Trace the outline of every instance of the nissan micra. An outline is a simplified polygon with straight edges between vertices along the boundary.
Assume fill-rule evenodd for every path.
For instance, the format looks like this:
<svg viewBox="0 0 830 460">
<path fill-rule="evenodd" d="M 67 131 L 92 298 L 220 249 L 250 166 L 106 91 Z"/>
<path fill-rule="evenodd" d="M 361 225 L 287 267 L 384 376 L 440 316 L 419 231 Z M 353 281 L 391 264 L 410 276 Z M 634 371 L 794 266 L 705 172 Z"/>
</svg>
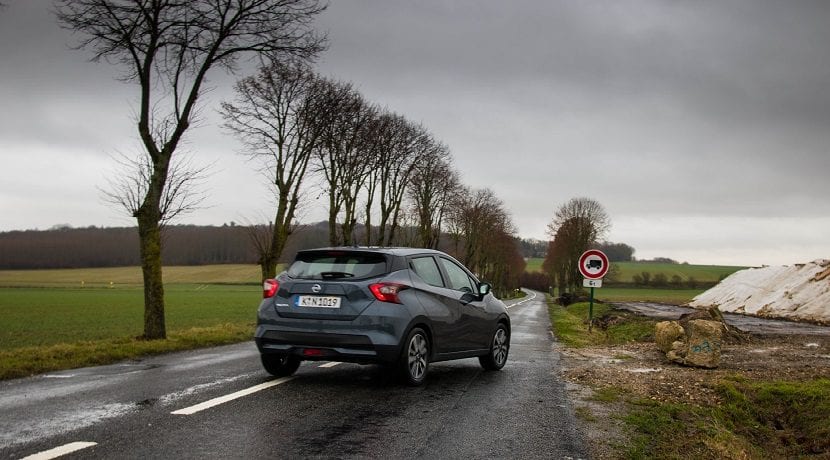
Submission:
<svg viewBox="0 0 830 460">
<path fill-rule="evenodd" d="M 407 384 L 418 385 L 424 382 L 431 362 L 476 357 L 486 370 L 500 370 L 506 363 L 510 345 L 510 319 L 505 305 L 491 293 L 491 286 L 480 281 L 458 261 L 443 252 L 428 249 L 339 247 L 300 251 L 284 273 L 263 283 L 263 300 L 259 307 L 255 340 L 265 370 L 275 376 L 289 376 L 297 370 L 302 361 L 333 361 L 377 364 L 396 369 Z"/>
</svg>

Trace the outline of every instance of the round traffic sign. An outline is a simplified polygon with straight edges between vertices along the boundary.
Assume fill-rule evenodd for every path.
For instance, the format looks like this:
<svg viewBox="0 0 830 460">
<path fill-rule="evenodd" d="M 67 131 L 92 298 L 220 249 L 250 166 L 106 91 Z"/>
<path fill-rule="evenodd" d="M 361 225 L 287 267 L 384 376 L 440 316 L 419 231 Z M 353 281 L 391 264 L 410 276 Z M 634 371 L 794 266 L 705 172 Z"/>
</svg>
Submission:
<svg viewBox="0 0 830 460">
<path fill-rule="evenodd" d="M 584 252 L 579 259 L 579 270 L 584 277 L 588 279 L 600 279 L 605 276 L 609 268 L 609 261 L 607 256 L 602 251 L 592 249 Z"/>
</svg>

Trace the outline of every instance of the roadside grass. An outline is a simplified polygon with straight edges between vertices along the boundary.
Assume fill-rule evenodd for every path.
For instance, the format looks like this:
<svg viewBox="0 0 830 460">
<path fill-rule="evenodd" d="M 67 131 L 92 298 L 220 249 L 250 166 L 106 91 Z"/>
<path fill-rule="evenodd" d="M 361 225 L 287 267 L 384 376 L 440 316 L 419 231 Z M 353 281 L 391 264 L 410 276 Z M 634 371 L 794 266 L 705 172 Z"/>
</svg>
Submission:
<svg viewBox="0 0 830 460">
<path fill-rule="evenodd" d="M 3 326 L 0 330 L 0 379 L 19 377 L 36 373 L 115 362 L 124 359 L 133 359 L 140 356 L 250 340 L 253 335 L 257 309 L 261 296 L 261 288 L 257 285 L 172 284 L 165 286 L 168 340 L 145 341 L 138 338 L 143 332 L 143 289 L 139 286 L 108 288 L 58 288 L 52 287 L 0 288 L 0 315 L 3 319 Z"/>
<path fill-rule="evenodd" d="M 595 320 L 609 313 L 625 319 L 622 323 L 612 325 L 605 330 L 595 325 L 589 333 L 588 328 L 589 303 L 577 303 L 564 307 L 555 304 L 547 295 L 549 312 L 554 334 L 557 339 L 569 347 L 578 348 L 599 345 L 619 344 L 635 341 L 647 341 L 652 339 L 655 321 L 623 311 L 613 310 L 610 305 L 593 303 L 593 316 Z"/>
<path fill-rule="evenodd" d="M 773 381 L 765 382 L 723 381 L 717 389 L 724 402 L 718 406 L 699 406 L 684 404 L 659 403 L 651 400 L 639 400 L 629 401 L 630 412 L 622 418 L 635 431 L 625 452 L 626 458 L 783 458 L 826 457 L 830 450 L 830 380 L 821 379 L 810 381 Z"/>
<path fill-rule="evenodd" d="M 134 337 L 117 337 L 105 339 L 38 346 L 23 347 L 0 350 L 0 380 L 23 377 L 47 372 L 91 366 L 109 364 L 128 359 L 136 359 L 143 356 L 215 346 L 251 340 L 253 334 L 254 324 L 221 324 L 209 327 L 195 327 L 174 330 L 168 333 L 168 339 L 147 341 Z"/>
<path fill-rule="evenodd" d="M 715 386 L 722 402 L 718 405 L 665 403 L 656 400 L 637 398 L 615 387 L 595 388 L 592 398 L 596 402 L 620 405 L 626 409 L 617 416 L 631 429 L 626 444 L 614 446 L 620 458 L 706 458 L 719 459 L 828 457 L 830 449 L 830 380 L 822 379 L 807 381 L 751 381 L 738 375 L 721 381 Z M 652 341 L 654 321 L 612 310 L 609 305 L 594 305 L 594 318 L 611 313 L 625 319 L 623 323 L 611 325 L 606 332 L 595 329 L 590 334 L 587 329 L 587 303 L 577 303 L 564 308 L 547 299 L 554 334 L 566 347 L 580 347 L 622 343 L 628 341 Z M 587 409 L 579 416 L 590 421 L 593 415 Z"/>
</svg>

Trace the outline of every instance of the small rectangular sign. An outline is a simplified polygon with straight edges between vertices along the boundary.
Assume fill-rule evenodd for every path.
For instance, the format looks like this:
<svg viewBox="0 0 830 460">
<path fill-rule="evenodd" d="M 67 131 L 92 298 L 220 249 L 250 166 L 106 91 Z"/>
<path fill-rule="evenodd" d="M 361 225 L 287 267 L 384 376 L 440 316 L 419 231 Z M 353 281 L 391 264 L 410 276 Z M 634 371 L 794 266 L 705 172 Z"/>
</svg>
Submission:
<svg viewBox="0 0 830 460">
<path fill-rule="evenodd" d="M 584 278 L 583 281 L 583 287 L 587 287 L 598 288 L 602 287 L 602 279 L 592 279 Z"/>
</svg>

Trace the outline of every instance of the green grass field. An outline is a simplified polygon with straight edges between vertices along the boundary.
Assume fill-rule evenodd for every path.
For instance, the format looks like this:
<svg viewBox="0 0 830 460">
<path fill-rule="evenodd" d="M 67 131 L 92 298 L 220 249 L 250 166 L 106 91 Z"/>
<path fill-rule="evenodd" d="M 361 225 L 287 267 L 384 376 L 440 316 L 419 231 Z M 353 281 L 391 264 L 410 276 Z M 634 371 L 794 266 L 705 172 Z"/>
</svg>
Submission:
<svg viewBox="0 0 830 460">
<path fill-rule="evenodd" d="M 253 334 L 261 292 L 259 267 L 254 265 L 217 265 L 193 267 L 164 267 L 167 341 L 144 341 L 139 338 L 143 333 L 143 293 L 140 269 L 136 267 L 84 269 L 15 271 L 0 271 L 0 318 L 4 319 L 0 332 L 0 378 L 10 378 L 61 369 L 108 363 L 158 353 L 250 340 Z"/>
<path fill-rule="evenodd" d="M 113 268 L 63 269 L 45 270 L 0 270 L 0 287 L 42 287 L 49 286 L 80 287 L 111 286 L 119 287 L 123 285 L 142 285 L 141 267 L 115 267 Z M 260 284 L 260 269 L 258 265 L 230 265 L 189 266 L 163 266 L 164 283 L 169 284 Z"/>
<path fill-rule="evenodd" d="M 80 341 L 90 341 L 122 337 L 136 337 L 143 333 L 143 292 L 140 286 L 112 288 L 0 288 L 0 315 L 5 326 L 0 330 L 0 350 L 28 346 L 43 346 Z M 166 319 L 168 331 L 174 332 L 197 327 L 209 327 L 227 323 L 250 325 L 252 333 L 262 289 L 257 285 L 170 284 L 166 286 Z"/>
<path fill-rule="evenodd" d="M 634 275 L 648 272 L 653 276 L 658 273 L 664 273 L 669 280 L 677 274 L 684 282 L 692 278 L 699 282 L 709 283 L 716 282 L 733 273 L 747 267 L 734 266 L 697 265 L 638 262 L 615 262 L 611 263 L 612 270 L 617 270 L 617 281 L 631 283 Z M 533 272 L 542 271 L 543 258 L 532 258 L 527 260 L 526 271 Z"/>
<path fill-rule="evenodd" d="M 689 302 L 696 296 L 705 291 L 705 289 L 662 289 L 611 287 L 604 287 L 595 289 L 594 297 L 604 302 L 634 302 L 639 301 L 665 303 L 675 305 L 681 305 Z"/>
</svg>

